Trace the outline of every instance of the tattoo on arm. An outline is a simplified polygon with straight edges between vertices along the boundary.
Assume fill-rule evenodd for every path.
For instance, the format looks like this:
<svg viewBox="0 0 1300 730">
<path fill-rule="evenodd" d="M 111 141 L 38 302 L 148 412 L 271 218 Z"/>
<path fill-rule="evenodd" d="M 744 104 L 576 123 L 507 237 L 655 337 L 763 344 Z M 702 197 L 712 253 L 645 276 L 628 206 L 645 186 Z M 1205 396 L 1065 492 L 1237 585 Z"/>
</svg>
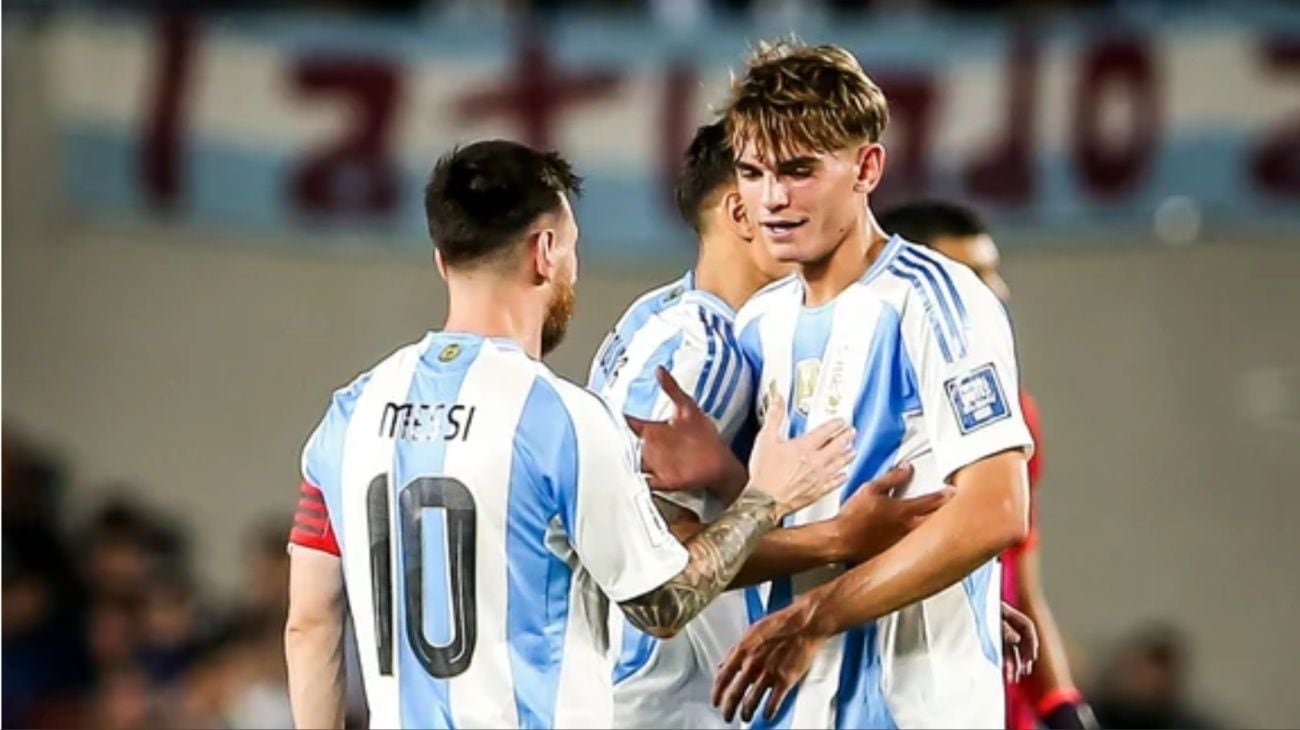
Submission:
<svg viewBox="0 0 1300 730">
<path fill-rule="evenodd" d="M 756 546 L 761 536 L 775 525 L 778 519 L 777 504 L 773 498 L 758 490 L 746 489 L 720 518 L 685 543 L 689 556 L 689 563 L 677 576 L 655 590 L 621 604 L 622 609 L 635 626 L 652 635 L 662 638 L 670 637 L 678 632 L 714 598 L 727 587 Z"/>
</svg>

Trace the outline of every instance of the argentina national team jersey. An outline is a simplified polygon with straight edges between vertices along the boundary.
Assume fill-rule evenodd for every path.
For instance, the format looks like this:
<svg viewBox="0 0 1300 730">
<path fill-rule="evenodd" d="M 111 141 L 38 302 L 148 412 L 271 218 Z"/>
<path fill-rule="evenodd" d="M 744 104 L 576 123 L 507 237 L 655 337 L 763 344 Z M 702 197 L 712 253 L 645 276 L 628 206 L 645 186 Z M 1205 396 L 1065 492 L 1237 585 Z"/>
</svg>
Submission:
<svg viewBox="0 0 1300 730">
<path fill-rule="evenodd" d="M 752 374 L 740 352 L 733 328 L 734 312 L 725 302 L 695 286 L 692 272 L 644 295 L 632 304 L 610 333 L 593 359 L 588 386 L 604 397 L 613 410 L 649 420 L 664 420 L 671 416 L 672 405 L 655 378 L 656 367 L 664 366 L 712 419 L 723 437 L 745 451 L 753 432 L 745 425 L 752 411 Z M 743 593 L 735 591 L 720 595 L 676 637 L 663 642 L 639 631 L 622 617 L 616 617 L 610 634 L 621 637 L 621 656 L 615 672 L 615 728 L 670 727 L 718 728 L 728 726 L 708 698 L 715 668 L 748 625 Z M 708 494 L 675 493 L 659 495 L 693 512 L 705 522 L 713 521 L 727 507 Z"/>
<path fill-rule="evenodd" d="M 625 601 L 659 587 L 686 566 L 687 554 L 658 516 L 634 462 L 634 450 L 625 430 L 600 398 L 556 376 L 509 340 L 456 333 L 434 333 L 400 350 L 338 392 L 303 452 L 303 478 L 321 492 L 340 548 L 347 593 L 355 625 L 372 727 L 608 727 L 613 718 L 612 669 L 617 650 L 608 636 L 610 601 Z"/>
<path fill-rule="evenodd" d="M 863 277 L 824 306 L 804 307 L 804 282 L 794 275 L 763 289 L 743 307 L 736 321 L 743 352 L 758 375 L 757 411 L 761 419 L 773 393 L 783 393 L 788 404 L 790 436 L 799 435 L 834 417 L 845 418 L 856 428 L 856 457 L 846 486 L 787 518 L 787 526 L 831 518 L 857 488 L 899 462 L 910 461 L 916 470 L 905 497 L 938 491 L 954 471 L 979 459 L 1010 448 L 1033 448 L 1020 411 L 1015 353 L 1009 324 L 998 300 L 969 270 L 934 252 L 893 237 Z M 832 638 L 815 658 L 807 675 L 781 708 L 774 723 L 756 718 L 754 727 L 1003 727 L 998 564 L 994 559 L 956 584 L 916 604 Z M 843 567 L 825 567 L 746 591 L 752 620 L 790 605 L 792 597 L 843 573 Z"/>
</svg>

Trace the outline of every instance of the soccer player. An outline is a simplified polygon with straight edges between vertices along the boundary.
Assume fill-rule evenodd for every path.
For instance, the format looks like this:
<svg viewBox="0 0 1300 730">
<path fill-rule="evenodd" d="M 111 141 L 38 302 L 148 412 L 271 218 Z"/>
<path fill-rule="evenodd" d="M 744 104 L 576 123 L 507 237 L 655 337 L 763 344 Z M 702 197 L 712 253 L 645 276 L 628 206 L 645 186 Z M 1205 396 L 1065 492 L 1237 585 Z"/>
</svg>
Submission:
<svg viewBox="0 0 1300 730">
<path fill-rule="evenodd" d="M 969 270 L 934 252 L 885 235 L 867 205 L 884 171 L 885 153 L 880 141 L 889 117 L 885 98 L 851 54 L 837 47 L 782 44 L 761 47 L 734 86 L 725 112 L 731 142 L 737 153 L 738 189 L 752 223 L 776 260 L 798 264 L 800 272 L 757 293 L 739 313 L 736 325 L 742 350 L 757 374 L 760 418 L 787 418 L 793 435 L 835 418 L 851 419 L 856 426 L 856 459 L 848 487 L 793 515 L 788 524 L 802 524 L 834 515 L 853 488 L 897 462 L 910 461 L 914 468 L 910 496 L 954 485 L 954 498 L 883 553 L 847 570 L 828 568 L 772 581 L 760 596 L 768 615 L 749 629 L 718 671 L 713 698 L 730 718 L 738 709 L 758 727 L 1002 727 L 1004 716 L 996 555 L 1026 537 L 1026 462 L 1033 446 L 1016 398 L 1018 382 L 1011 329 L 999 301 Z"/>
<path fill-rule="evenodd" d="M 1036 445 L 1033 457 L 1028 461 L 1029 497 L 1029 534 L 1025 540 L 1009 548 L 1001 555 L 1003 600 L 1025 612 L 1035 622 L 1041 642 L 1040 660 L 1026 680 L 1006 684 L 1007 726 L 1013 730 L 1035 730 L 1041 723 L 1050 728 L 1096 728 L 1096 721 L 1072 678 L 1063 640 L 1048 604 L 1041 579 L 1038 528 L 1036 518 L 1037 486 L 1041 471 L 1042 443 L 1036 402 L 1023 387 L 1018 395 L 1025 420 Z M 925 201 L 894 207 L 881 215 L 879 221 L 884 230 L 933 249 L 972 270 L 1006 305 L 1011 291 L 997 270 L 1000 262 L 999 249 L 977 212 L 967 207 L 940 201 Z"/>
<path fill-rule="evenodd" d="M 681 218 L 698 234 L 699 250 L 695 266 L 685 275 L 640 297 L 624 314 L 594 357 L 588 384 L 616 410 L 638 421 L 663 421 L 674 415 L 673 400 L 659 382 L 658 368 L 663 367 L 688 392 L 724 438 L 745 455 L 753 433 L 743 433 L 751 409 L 752 375 L 738 348 L 733 327 L 735 310 L 761 287 L 789 273 L 793 267 L 775 262 L 755 239 L 736 189 L 735 158 L 728 144 L 722 120 L 699 127 L 689 147 L 675 190 Z M 750 621 L 743 591 L 734 591 L 720 596 L 677 636 L 664 642 L 622 621 L 622 653 L 615 675 L 615 728 L 722 727 L 729 725 L 709 701 L 714 671 L 728 649 L 738 641 Z M 767 533 L 732 585 L 744 585 L 828 564 L 866 559 L 892 543 L 951 496 L 946 490 L 912 500 L 892 499 L 888 493 L 905 485 L 909 472 L 901 468 L 858 490 L 851 504 L 834 518 L 793 529 Z M 729 500 L 708 491 L 658 491 L 655 502 L 678 536 L 689 536 L 717 518 Z"/>
<path fill-rule="evenodd" d="M 537 360 L 560 340 L 572 308 L 578 231 L 569 201 L 579 182 L 562 158 L 500 140 L 462 148 L 438 161 L 425 192 L 425 205 L 439 273 L 447 280 L 450 303 L 446 326 L 399 350 L 339 391 L 303 450 L 300 507 L 293 532 L 286 646 L 292 709 L 298 727 L 341 727 L 343 709 L 342 628 L 346 602 L 355 622 L 372 727 L 608 727 L 612 719 L 612 655 L 607 636 L 611 600 L 643 631 L 665 638 L 675 634 L 729 583 L 760 536 L 790 512 L 842 483 L 853 431 L 841 420 L 800 439 L 778 438 L 779 428 L 765 428 L 757 435 L 747 486 L 720 517 L 683 545 L 667 531 L 639 474 L 626 429 L 599 397 L 554 375 Z"/>
</svg>

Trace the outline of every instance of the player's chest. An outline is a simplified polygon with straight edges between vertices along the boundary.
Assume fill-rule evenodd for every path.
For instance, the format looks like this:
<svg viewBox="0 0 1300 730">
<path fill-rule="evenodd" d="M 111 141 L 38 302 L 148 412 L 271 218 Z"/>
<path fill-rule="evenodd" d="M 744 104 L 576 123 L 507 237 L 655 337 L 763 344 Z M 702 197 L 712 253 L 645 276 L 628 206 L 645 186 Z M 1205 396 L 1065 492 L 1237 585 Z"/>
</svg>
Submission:
<svg viewBox="0 0 1300 730">
<path fill-rule="evenodd" d="M 810 312 L 798 306 L 773 312 L 769 319 L 761 323 L 761 354 L 757 367 L 757 413 L 761 421 L 777 394 L 786 400 L 793 435 L 837 417 L 852 422 L 861 414 L 863 404 L 882 397 L 892 402 L 905 394 L 909 372 L 897 319 L 877 300 L 860 297 L 836 302 L 835 307 Z"/>
</svg>

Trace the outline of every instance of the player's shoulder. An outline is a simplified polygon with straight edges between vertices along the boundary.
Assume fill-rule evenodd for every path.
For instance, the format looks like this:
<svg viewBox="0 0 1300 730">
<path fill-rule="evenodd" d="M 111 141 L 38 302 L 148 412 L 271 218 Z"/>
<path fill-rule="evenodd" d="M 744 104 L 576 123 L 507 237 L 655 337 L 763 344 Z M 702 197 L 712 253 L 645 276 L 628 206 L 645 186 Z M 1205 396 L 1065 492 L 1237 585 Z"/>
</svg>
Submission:
<svg viewBox="0 0 1300 730">
<path fill-rule="evenodd" d="M 646 322 L 668 309 L 679 303 L 690 289 L 690 274 L 684 276 L 651 289 L 640 296 L 625 310 L 615 327 L 616 331 L 630 335 L 641 328 Z"/>
<path fill-rule="evenodd" d="M 541 364 L 534 387 L 541 390 L 540 396 L 552 403 L 579 429 L 585 424 L 613 420 L 613 414 L 605 399 L 592 390 L 568 379 Z"/>
<path fill-rule="evenodd" d="M 412 360 L 418 360 L 430 346 L 434 333 L 430 332 L 419 340 L 403 345 L 377 361 L 374 365 L 356 375 L 346 384 L 334 390 L 331 396 L 331 408 L 349 413 L 370 384 L 377 376 L 381 377 L 390 371 L 408 366 Z"/>
<path fill-rule="evenodd" d="M 875 266 L 863 281 L 888 303 L 905 315 L 917 316 L 938 314 L 959 321 L 968 321 L 972 311 L 981 314 L 990 308 L 1000 313 L 1001 307 L 992 291 L 970 268 L 931 248 L 895 236 L 881 257 L 879 268 Z"/>
<path fill-rule="evenodd" d="M 799 295 L 798 274 L 793 273 L 768 284 L 753 294 L 740 309 L 735 318 L 735 327 L 737 331 L 741 331 L 751 323 L 756 321 L 793 297 L 797 299 Z"/>
</svg>

